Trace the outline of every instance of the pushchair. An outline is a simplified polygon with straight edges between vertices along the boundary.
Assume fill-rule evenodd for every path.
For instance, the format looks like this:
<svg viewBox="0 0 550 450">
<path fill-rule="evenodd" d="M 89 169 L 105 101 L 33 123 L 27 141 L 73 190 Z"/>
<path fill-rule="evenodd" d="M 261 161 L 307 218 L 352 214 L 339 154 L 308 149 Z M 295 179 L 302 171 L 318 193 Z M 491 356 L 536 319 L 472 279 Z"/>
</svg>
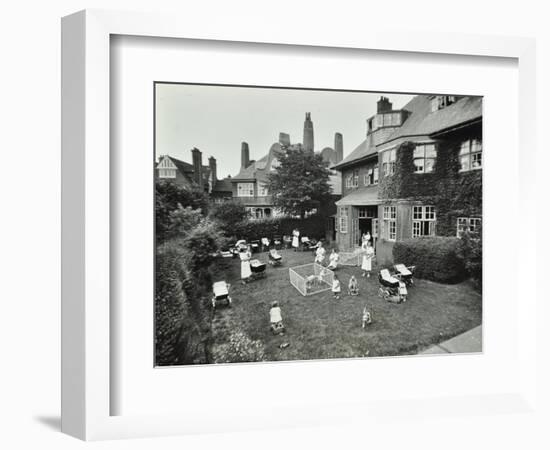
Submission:
<svg viewBox="0 0 550 450">
<path fill-rule="evenodd" d="M 305 236 L 301 238 L 302 251 L 310 251 L 315 252 L 319 245 L 319 242 L 315 239 L 310 239 L 306 236 Z"/>
<path fill-rule="evenodd" d="M 406 266 L 403 264 L 395 264 L 394 267 L 395 271 L 394 276 L 404 282 L 408 288 L 414 284 L 413 275 L 416 266 Z"/>
<path fill-rule="evenodd" d="M 379 281 L 380 285 L 379 292 L 379 296 L 390 302 L 395 303 L 399 303 L 407 301 L 407 288 L 405 283 L 397 278 L 391 275 L 388 269 L 382 269 L 379 273 Z"/>
<path fill-rule="evenodd" d="M 250 261 L 250 264 L 251 274 L 249 278 L 245 280 L 243 280 L 245 283 L 251 281 L 265 277 L 266 273 L 265 272 L 266 267 L 266 263 L 263 263 L 256 259 Z"/>
<path fill-rule="evenodd" d="M 269 262 L 273 267 L 278 266 L 282 264 L 282 256 L 278 253 L 276 249 L 272 249 L 270 250 L 269 251 Z"/>
<path fill-rule="evenodd" d="M 224 281 L 219 281 L 214 283 L 213 284 L 213 295 L 211 303 L 214 310 L 218 304 L 224 304 L 231 308 L 232 300 L 229 294 L 229 289 L 230 285 Z"/>
</svg>

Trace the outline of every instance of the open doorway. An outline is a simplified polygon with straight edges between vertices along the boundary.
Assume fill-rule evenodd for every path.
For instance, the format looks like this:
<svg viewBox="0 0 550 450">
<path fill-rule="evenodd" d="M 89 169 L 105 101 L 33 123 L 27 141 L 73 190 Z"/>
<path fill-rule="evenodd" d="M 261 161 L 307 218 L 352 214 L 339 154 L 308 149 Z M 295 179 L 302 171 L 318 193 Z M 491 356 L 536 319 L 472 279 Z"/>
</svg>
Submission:
<svg viewBox="0 0 550 450">
<path fill-rule="evenodd" d="M 371 236 L 371 244 L 374 244 L 372 238 L 376 233 L 374 221 L 375 223 L 377 216 L 377 206 L 365 206 L 359 208 L 358 215 L 359 240 L 358 244 L 361 245 L 362 244 L 361 240 L 363 235 L 368 232 Z"/>
</svg>

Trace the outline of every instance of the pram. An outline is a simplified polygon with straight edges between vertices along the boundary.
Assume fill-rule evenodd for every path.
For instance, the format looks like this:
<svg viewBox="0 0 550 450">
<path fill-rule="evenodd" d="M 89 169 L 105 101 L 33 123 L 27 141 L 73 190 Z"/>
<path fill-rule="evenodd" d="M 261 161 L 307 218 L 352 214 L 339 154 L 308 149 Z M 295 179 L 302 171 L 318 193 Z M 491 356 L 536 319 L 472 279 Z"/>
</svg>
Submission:
<svg viewBox="0 0 550 450">
<path fill-rule="evenodd" d="M 282 264 L 282 256 L 278 253 L 276 249 L 272 249 L 270 250 L 269 251 L 269 263 L 273 266 L 278 266 Z"/>
<path fill-rule="evenodd" d="M 395 271 L 394 276 L 404 282 L 408 288 L 414 284 L 413 275 L 416 266 L 406 266 L 403 264 L 395 264 L 394 267 Z"/>
<path fill-rule="evenodd" d="M 379 296 L 390 302 L 395 303 L 399 303 L 407 301 L 407 288 L 405 282 L 401 281 L 397 278 L 391 275 L 388 269 L 382 269 L 379 273 L 379 281 L 380 285 L 379 292 Z"/>
<path fill-rule="evenodd" d="M 301 238 L 302 251 L 306 251 L 306 250 L 310 251 L 315 252 L 319 245 L 319 242 L 315 239 L 310 239 L 306 236 L 305 236 Z"/>
<path fill-rule="evenodd" d="M 266 263 L 263 263 L 256 259 L 250 261 L 251 276 L 247 279 L 242 281 L 246 282 L 244 283 L 265 277 L 266 273 L 265 272 L 266 267 Z"/>
<path fill-rule="evenodd" d="M 211 302 L 213 308 L 215 309 L 218 303 L 222 303 L 227 305 L 229 308 L 232 304 L 232 300 L 229 294 L 229 289 L 230 285 L 224 281 L 220 281 L 213 283 L 213 296 Z"/>
</svg>

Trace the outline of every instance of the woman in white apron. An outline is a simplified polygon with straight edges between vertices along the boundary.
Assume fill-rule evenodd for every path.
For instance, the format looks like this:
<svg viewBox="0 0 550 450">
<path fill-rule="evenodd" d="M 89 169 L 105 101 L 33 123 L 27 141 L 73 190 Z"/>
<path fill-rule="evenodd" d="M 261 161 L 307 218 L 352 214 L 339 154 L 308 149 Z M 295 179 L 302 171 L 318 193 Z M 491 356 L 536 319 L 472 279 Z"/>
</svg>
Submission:
<svg viewBox="0 0 550 450">
<path fill-rule="evenodd" d="M 248 279 L 251 275 L 250 258 L 251 260 L 251 251 L 250 246 L 249 246 L 246 251 L 239 253 L 239 256 L 241 260 L 241 278 L 243 281 Z"/>
<path fill-rule="evenodd" d="M 370 241 L 364 240 L 362 246 L 363 251 L 364 251 L 361 268 L 363 272 L 362 274 L 363 278 L 365 275 L 370 278 L 370 273 L 372 269 L 372 260 L 374 256 L 374 250 L 370 243 Z"/>
<path fill-rule="evenodd" d="M 292 233 L 293 235 L 292 242 L 292 246 L 295 252 L 297 250 L 299 246 L 299 237 L 300 235 L 299 230 L 295 229 L 294 229 Z"/>
<path fill-rule="evenodd" d="M 337 268 L 339 259 L 339 254 L 334 250 L 336 249 L 332 249 L 332 251 L 330 255 L 329 256 L 329 265 L 326 267 L 329 269 L 334 270 Z"/>
</svg>

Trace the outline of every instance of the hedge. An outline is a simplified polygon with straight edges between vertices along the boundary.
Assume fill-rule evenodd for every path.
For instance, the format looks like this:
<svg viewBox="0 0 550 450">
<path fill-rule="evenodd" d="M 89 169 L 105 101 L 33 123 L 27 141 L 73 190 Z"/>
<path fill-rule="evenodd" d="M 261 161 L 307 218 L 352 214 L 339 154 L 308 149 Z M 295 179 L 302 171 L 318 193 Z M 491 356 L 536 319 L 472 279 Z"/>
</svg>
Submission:
<svg viewBox="0 0 550 450">
<path fill-rule="evenodd" d="M 395 243 L 393 250 L 393 258 L 395 262 L 403 263 L 406 265 L 416 265 L 415 276 L 421 278 L 443 283 L 456 283 L 466 279 L 466 272 L 463 260 L 459 257 L 459 250 L 460 240 L 453 237 L 439 237 L 423 237 L 404 240 Z"/>
<path fill-rule="evenodd" d="M 234 239 L 259 240 L 264 237 L 271 238 L 276 235 L 278 236 L 291 235 L 294 228 L 299 230 L 301 236 L 307 236 L 311 238 L 320 239 L 324 238 L 325 234 L 325 223 L 326 217 L 321 215 L 315 215 L 304 219 L 283 217 L 254 220 L 245 220 L 235 225 L 231 237 Z"/>
</svg>

